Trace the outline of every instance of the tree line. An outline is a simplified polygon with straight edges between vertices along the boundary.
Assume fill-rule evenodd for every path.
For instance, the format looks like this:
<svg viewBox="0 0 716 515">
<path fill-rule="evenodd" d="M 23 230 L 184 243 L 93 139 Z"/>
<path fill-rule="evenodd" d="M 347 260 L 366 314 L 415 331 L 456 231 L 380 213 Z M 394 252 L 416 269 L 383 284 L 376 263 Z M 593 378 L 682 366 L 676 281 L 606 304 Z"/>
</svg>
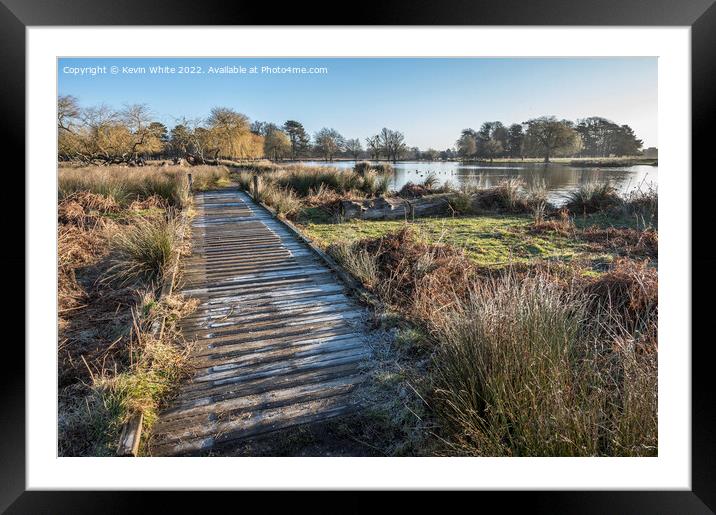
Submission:
<svg viewBox="0 0 716 515">
<path fill-rule="evenodd" d="M 477 131 L 470 128 L 464 129 L 456 143 L 457 153 L 463 160 L 478 159 L 493 159 L 499 157 L 521 158 L 528 157 L 541 157 L 548 163 L 552 157 L 560 156 L 591 157 L 627 156 L 638 154 L 643 144 L 628 125 L 619 125 L 605 118 L 595 116 L 577 120 L 576 123 L 569 120 L 560 120 L 553 116 L 542 116 L 522 123 L 506 126 L 500 121 L 484 122 Z"/>
<path fill-rule="evenodd" d="M 58 135 L 58 159 L 99 164 L 142 164 L 145 158 L 168 157 L 176 160 L 183 159 L 196 164 L 215 162 L 220 159 L 254 159 L 267 158 L 272 160 L 314 158 L 330 161 L 340 157 L 358 159 L 364 158 L 397 160 L 411 154 L 417 159 L 424 155 L 436 158 L 441 154 L 431 149 L 425 153 L 416 148 L 408 148 L 401 132 L 385 128 L 365 140 L 365 150 L 359 138 L 346 138 L 333 128 L 322 128 L 311 137 L 299 121 L 289 119 L 282 125 L 260 121 L 251 122 L 247 116 L 229 107 L 213 107 L 206 119 L 178 119 L 173 129 L 154 119 L 147 104 L 126 105 L 120 109 L 113 109 L 105 105 L 81 107 L 76 97 L 59 96 L 57 117 Z"/>
<path fill-rule="evenodd" d="M 314 158 L 329 161 L 342 158 L 396 161 L 400 159 L 418 160 L 491 159 L 498 157 L 543 157 L 546 161 L 555 156 L 579 156 L 606 157 L 612 155 L 636 155 L 643 144 L 628 125 L 618 125 L 604 118 L 592 117 L 573 122 L 546 116 L 507 126 L 498 121 L 483 123 L 479 130 L 463 129 L 455 149 L 435 150 L 408 146 L 401 131 L 384 128 L 362 141 L 358 138 L 346 138 L 333 128 L 322 128 L 311 136 L 299 121 L 289 119 L 281 125 L 260 121 L 252 121 L 245 115 L 229 107 L 214 107 L 206 118 L 180 118 L 171 129 L 154 118 L 147 104 L 131 104 L 116 110 L 105 105 L 82 107 L 74 96 L 59 96 L 58 101 L 57 123 L 58 129 L 58 159 L 99 164 L 142 164 L 145 158 L 185 159 L 192 164 L 212 163 L 220 159 L 239 160 L 268 158 L 273 160 Z"/>
</svg>

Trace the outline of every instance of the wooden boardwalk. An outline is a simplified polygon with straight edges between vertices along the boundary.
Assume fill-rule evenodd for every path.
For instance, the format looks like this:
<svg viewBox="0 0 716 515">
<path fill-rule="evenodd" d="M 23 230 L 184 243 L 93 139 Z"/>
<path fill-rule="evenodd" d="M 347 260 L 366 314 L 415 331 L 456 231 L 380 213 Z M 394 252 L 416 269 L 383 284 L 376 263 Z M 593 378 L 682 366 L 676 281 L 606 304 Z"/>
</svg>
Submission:
<svg viewBox="0 0 716 515">
<path fill-rule="evenodd" d="M 195 368 L 193 378 L 183 386 L 173 404 L 160 415 L 149 442 L 152 455 L 175 455 L 196 453 L 229 442 L 300 424 L 317 422 L 354 411 L 358 406 L 351 394 L 356 385 L 362 381 L 369 351 L 364 331 L 366 311 L 345 294 L 344 287 L 318 256 L 290 231 L 241 191 L 222 190 L 196 194 L 195 199 L 197 214 L 192 223 L 193 254 L 183 262 L 183 294 L 200 300 L 197 310 L 182 323 L 186 340 L 197 339 L 191 358 Z"/>
</svg>

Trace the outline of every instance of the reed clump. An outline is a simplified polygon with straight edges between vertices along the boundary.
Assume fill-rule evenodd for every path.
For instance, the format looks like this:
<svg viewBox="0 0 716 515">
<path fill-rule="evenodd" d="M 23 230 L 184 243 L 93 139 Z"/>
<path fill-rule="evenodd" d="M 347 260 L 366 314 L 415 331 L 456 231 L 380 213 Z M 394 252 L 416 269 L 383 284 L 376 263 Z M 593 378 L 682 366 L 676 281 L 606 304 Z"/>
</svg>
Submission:
<svg viewBox="0 0 716 515">
<path fill-rule="evenodd" d="M 468 294 L 435 321 L 436 350 L 433 361 L 434 395 L 435 407 L 452 438 L 453 449 L 460 454 L 492 456 L 649 456 L 657 454 L 657 380 L 655 352 L 639 352 L 633 342 L 636 335 L 623 323 L 620 313 L 609 304 L 600 304 L 595 317 L 591 296 L 577 287 L 565 289 L 542 274 L 519 278 L 507 275 L 474 283 Z"/>
<path fill-rule="evenodd" d="M 140 217 L 131 225 L 116 232 L 111 241 L 112 256 L 111 260 L 112 264 L 105 274 L 105 280 L 122 284 L 139 279 L 149 282 L 155 281 L 160 278 L 178 249 L 179 240 L 178 231 L 178 217 L 172 212 L 167 212 L 166 216 L 156 217 Z"/>
</svg>

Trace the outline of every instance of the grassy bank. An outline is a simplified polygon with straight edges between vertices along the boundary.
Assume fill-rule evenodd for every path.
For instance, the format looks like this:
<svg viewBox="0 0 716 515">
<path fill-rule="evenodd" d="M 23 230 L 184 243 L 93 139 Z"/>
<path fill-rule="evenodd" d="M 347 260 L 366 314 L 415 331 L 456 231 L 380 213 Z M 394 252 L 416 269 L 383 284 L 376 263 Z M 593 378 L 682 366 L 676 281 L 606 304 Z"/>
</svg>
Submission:
<svg viewBox="0 0 716 515">
<path fill-rule="evenodd" d="M 442 444 L 439 454 L 497 456 L 614 456 L 655 455 L 657 446 L 657 341 L 657 270 L 646 261 L 619 257 L 599 274 L 573 263 L 531 263 L 493 268 L 482 268 L 462 250 L 444 243 L 428 243 L 410 227 L 378 237 L 336 242 L 326 250 L 393 312 L 409 323 L 397 334 L 396 346 L 411 348 L 412 353 L 430 363 L 416 384 L 436 420 L 435 432 Z"/>
<path fill-rule="evenodd" d="M 404 221 L 375 221 L 353 220 L 343 223 L 333 223 L 319 208 L 306 209 L 297 221 L 304 233 L 321 247 L 326 248 L 333 244 L 385 236 L 409 225 L 421 242 L 432 244 L 445 244 L 464 251 L 466 256 L 478 266 L 489 267 L 502 267 L 512 264 L 523 264 L 540 261 L 552 261 L 579 264 L 589 269 L 602 270 L 617 257 L 630 255 L 640 257 L 656 256 L 657 235 L 653 229 L 641 230 L 639 220 L 628 217 L 612 217 L 599 214 L 562 221 L 557 220 L 535 224 L 534 218 L 528 215 L 482 215 L 421 218 L 408 223 Z"/>
<path fill-rule="evenodd" d="M 59 454 L 65 456 L 107 456 L 115 453 L 122 424 L 137 411 L 144 413 L 145 427 L 151 427 L 159 408 L 185 373 L 187 346 L 180 339 L 175 322 L 192 309 L 192 304 L 176 296 L 158 299 L 158 291 L 166 270 L 177 254 L 186 250 L 178 234 L 178 209 L 190 209 L 185 171 L 178 169 L 126 169 L 99 167 L 60 170 L 58 195 L 59 319 L 58 373 L 59 381 Z M 161 338 L 151 328 L 160 317 L 168 321 Z M 207 182 L 215 181 L 206 170 Z"/>
</svg>

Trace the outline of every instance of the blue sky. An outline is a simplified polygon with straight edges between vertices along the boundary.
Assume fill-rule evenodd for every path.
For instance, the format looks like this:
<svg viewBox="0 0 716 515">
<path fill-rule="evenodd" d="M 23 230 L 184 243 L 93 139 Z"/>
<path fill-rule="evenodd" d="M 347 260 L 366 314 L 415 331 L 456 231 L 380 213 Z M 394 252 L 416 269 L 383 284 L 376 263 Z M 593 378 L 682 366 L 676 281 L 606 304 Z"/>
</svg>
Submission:
<svg viewBox="0 0 716 515">
<path fill-rule="evenodd" d="M 646 146 L 657 146 L 657 57 L 627 58 L 317 58 L 130 58 L 64 58 L 58 60 L 58 90 L 60 95 L 72 94 L 85 106 L 104 103 L 120 109 L 123 104 L 147 103 L 156 119 L 171 127 L 178 117 L 205 118 L 213 106 L 232 107 L 253 119 L 281 124 L 288 119 L 300 120 L 311 134 L 323 127 L 335 128 L 346 137 L 363 139 L 385 127 L 402 131 L 411 147 L 444 149 L 453 145 L 464 127 L 478 128 L 485 121 L 499 120 L 508 125 L 542 115 L 552 115 L 573 120 L 593 115 L 603 116 L 621 124 L 630 124 Z M 281 74 L 261 73 L 262 66 L 327 67 L 328 74 Z M 152 66 L 201 67 L 202 74 L 149 73 Z M 230 74 L 208 73 L 210 67 L 231 66 L 244 67 L 246 72 Z M 105 73 L 79 75 L 76 69 L 103 66 Z M 121 71 L 126 67 L 146 67 L 146 71 L 132 74 Z M 259 73 L 247 73 L 252 66 L 258 67 Z M 111 74 L 111 66 L 118 66 L 119 73 Z"/>
</svg>

